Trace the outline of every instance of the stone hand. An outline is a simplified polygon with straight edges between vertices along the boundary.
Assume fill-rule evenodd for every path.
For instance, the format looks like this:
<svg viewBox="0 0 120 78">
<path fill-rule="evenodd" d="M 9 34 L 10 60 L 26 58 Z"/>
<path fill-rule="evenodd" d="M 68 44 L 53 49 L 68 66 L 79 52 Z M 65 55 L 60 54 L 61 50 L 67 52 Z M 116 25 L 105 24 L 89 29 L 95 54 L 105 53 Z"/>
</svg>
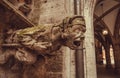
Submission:
<svg viewBox="0 0 120 78">
<path fill-rule="evenodd" d="M 39 43 L 34 43 L 33 47 L 35 51 L 36 50 L 39 51 L 43 51 L 47 49 L 52 46 L 52 43 L 46 42 L 37 42 Z"/>
</svg>

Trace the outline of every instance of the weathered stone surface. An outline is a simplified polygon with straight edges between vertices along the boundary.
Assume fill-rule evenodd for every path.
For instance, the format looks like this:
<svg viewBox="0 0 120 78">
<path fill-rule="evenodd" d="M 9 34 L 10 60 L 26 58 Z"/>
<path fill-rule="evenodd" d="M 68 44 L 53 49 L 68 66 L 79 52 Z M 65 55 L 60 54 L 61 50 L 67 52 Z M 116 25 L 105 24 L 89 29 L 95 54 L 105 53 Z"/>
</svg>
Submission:
<svg viewBox="0 0 120 78">
<path fill-rule="evenodd" d="M 51 23 L 56 23 L 60 22 L 60 20 L 64 18 L 66 15 L 66 7 L 63 5 L 65 5 L 64 0 L 58 0 L 60 1 L 53 0 L 55 1 L 48 0 L 47 3 L 43 3 L 41 6 L 41 11 L 39 23 L 39 24 L 43 23 L 42 24 L 46 23 L 50 24 Z M 59 18 L 59 19 L 58 20 L 58 18 Z"/>
<path fill-rule="evenodd" d="M 48 58 L 47 62 L 48 60 L 48 64 L 46 66 L 48 72 L 55 72 L 53 73 L 58 72 L 62 72 L 63 68 L 62 66 L 63 64 L 62 60 L 63 62 L 62 51 L 58 51 L 56 54 L 56 55 L 49 57 Z"/>
<path fill-rule="evenodd" d="M 86 25 L 86 31 L 87 29 L 85 36 L 85 48 L 84 55 L 85 59 L 84 62 L 84 66 L 86 71 L 84 72 L 85 74 L 85 78 L 97 78 L 96 73 L 96 67 L 95 52 L 94 38 L 93 23 L 93 13 L 96 0 L 90 0 L 92 1 L 86 0 L 82 0 L 81 3 L 81 7 L 83 8 L 80 8 L 84 10 L 81 11 L 81 14 L 85 17 Z"/>
<path fill-rule="evenodd" d="M 46 78 L 63 78 L 62 75 L 63 74 L 47 74 Z"/>
</svg>

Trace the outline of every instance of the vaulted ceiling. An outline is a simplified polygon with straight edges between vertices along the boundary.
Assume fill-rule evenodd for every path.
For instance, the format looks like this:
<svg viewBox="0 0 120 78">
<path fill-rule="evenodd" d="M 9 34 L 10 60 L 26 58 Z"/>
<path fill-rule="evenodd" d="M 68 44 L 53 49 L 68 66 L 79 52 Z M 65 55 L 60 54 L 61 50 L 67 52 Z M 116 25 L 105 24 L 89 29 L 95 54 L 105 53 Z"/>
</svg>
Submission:
<svg viewBox="0 0 120 78">
<path fill-rule="evenodd" d="M 102 41 L 106 41 L 106 40 L 110 42 L 112 45 L 113 38 L 118 37 L 119 37 L 120 31 L 119 33 L 120 25 L 120 0 L 97 0 L 94 12 L 94 23 L 95 35 L 97 39 L 101 42 Z M 104 36 L 106 35 L 102 34 L 102 31 L 105 29 L 107 29 L 108 33 L 108 35 Z"/>
</svg>

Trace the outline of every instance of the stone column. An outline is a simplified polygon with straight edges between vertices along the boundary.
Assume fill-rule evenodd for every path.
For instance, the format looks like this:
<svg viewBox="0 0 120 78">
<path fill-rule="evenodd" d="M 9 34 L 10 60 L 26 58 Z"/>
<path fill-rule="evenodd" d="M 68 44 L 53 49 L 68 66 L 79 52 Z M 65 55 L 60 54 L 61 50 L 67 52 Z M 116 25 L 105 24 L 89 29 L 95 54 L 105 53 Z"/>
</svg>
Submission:
<svg viewBox="0 0 120 78">
<path fill-rule="evenodd" d="M 75 60 L 76 64 L 75 62 L 76 68 L 76 78 L 84 78 L 84 58 L 83 47 L 84 41 L 82 41 L 81 44 L 75 52 Z M 81 15 L 80 10 L 81 12 L 80 8 L 81 4 L 80 5 L 80 0 L 74 0 L 74 14 L 77 15 Z"/>
<path fill-rule="evenodd" d="M 96 45 L 95 49 L 96 57 L 96 64 L 103 64 L 103 56 L 102 49 L 102 45 L 97 39 L 95 42 L 96 44 L 94 45 Z"/>
<path fill-rule="evenodd" d="M 75 51 L 73 50 L 71 50 L 67 47 L 62 47 L 62 50 L 66 52 L 63 53 L 63 61 L 64 59 L 63 64 L 63 74 L 64 72 L 63 78 L 76 78 L 76 74 L 75 69 L 76 71 L 75 66 Z"/>
<path fill-rule="evenodd" d="M 119 34 L 120 28 L 120 9 L 119 9 L 116 20 L 114 30 L 114 34 L 113 38 L 114 36 L 113 47 L 114 54 L 115 62 L 115 67 L 116 71 L 120 74 L 120 32 Z"/>
<path fill-rule="evenodd" d="M 116 41 L 113 42 L 115 43 L 113 47 L 114 55 L 115 63 L 115 67 L 116 73 L 119 73 L 120 75 L 120 48 L 119 43 L 116 43 L 117 39 Z"/>
<path fill-rule="evenodd" d="M 100 59 L 100 64 L 103 64 L 103 54 L 102 49 L 102 45 L 100 45 L 99 48 L 99 55 L 101 56 L 100 58 L 101 60 Z"/>
<path fill-rule="evenodd" d="M 76 78 L 84 78 L 84 59 L 83 46 L 83 42 L 81 42 L 81 44 L 79 48 L 77 49 L 75 55 L 76 53 Z"/>
<path fill-rule="evenodd" d="M 112 68 L 111 62 L 110 51 L 110 45 L 106 43 L 105 50 L 106 62 L 106 68 L 109 68 L 107 69 Z"/>
<path fill-rule="evenodd" d="M 84 48 L 85 46 L 84 55 L 84 72 L 85 70 L 84 74 L 85 78 L 97 78 L 96 69 L 96 65 L 95 52 L 95 48 L 94 37 L 93 22 L 93 16 L 94 8 L 96 0 L 81 0 L 81 14 L 85 17 L 86 27 L 86 31 L 87 29 L 85 36 L 85 41 Z"/>
</svg>

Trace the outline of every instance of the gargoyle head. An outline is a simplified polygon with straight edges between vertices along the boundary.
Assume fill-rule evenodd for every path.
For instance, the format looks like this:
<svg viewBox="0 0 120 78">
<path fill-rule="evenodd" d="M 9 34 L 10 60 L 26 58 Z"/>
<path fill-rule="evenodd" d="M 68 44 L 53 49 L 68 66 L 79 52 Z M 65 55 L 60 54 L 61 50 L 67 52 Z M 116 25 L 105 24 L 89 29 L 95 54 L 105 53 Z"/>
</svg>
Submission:
<svg viewBox="0 0 120 78">
<path fill-rule="evenodd" d="M 83 17 L 81 16 L 75 16 L 73 17 L 64 19 L 63 24 L 63 28 L 62 32 L 63 30 L 62 37 L 65 43 L 63 44 L 66 46 L 67 46 L 72 49 L 75 49 L 80 46 L 81 41 L 85 40 L 84 39 L 84 34 L 86 30 L 85 21 Z"/>
</svg>

